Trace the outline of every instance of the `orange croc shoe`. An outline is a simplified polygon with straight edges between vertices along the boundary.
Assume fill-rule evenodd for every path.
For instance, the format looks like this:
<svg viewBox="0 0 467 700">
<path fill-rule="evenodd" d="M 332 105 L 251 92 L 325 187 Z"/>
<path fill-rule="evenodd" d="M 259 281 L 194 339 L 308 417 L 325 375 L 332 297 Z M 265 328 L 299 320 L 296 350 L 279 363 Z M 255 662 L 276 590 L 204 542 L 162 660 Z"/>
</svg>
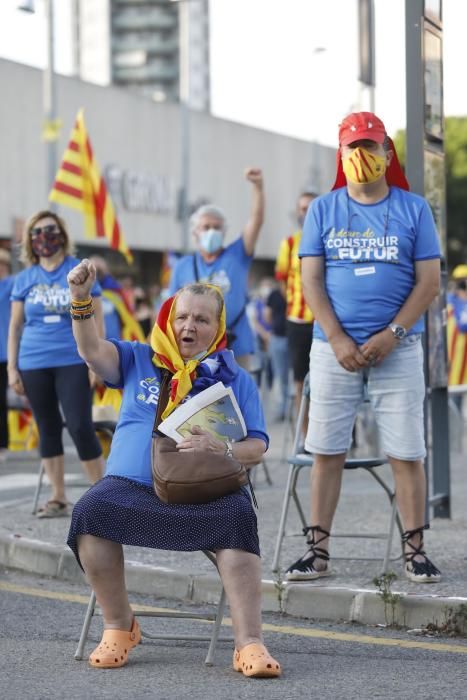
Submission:
<svg viewBox="0 0 467 700">
<path fill-rule="evenodd" d="M 269 653 L 264 645 L 260 643 L 250 643 L 244 647 L 239 651 L 235 648 L 233 659 L 233 667 L 235 671 L 242 672 L 246 677 L 263 678 L 268 678 L 279 677 L 282 671 L 280 665 Z"/>
<path fill-rule="evenodd" d="M 133 619 L 132 628 L 128 631 L 113 629 L 105 629 L 100 643 L 94 650 L 89 657 L 89 664 L 94 667 L 99 668 L 116 668 L 124 666 L 128 660 L 128 651 L 141 642 L 141 631 L 137 620 Z"/>
</svg>

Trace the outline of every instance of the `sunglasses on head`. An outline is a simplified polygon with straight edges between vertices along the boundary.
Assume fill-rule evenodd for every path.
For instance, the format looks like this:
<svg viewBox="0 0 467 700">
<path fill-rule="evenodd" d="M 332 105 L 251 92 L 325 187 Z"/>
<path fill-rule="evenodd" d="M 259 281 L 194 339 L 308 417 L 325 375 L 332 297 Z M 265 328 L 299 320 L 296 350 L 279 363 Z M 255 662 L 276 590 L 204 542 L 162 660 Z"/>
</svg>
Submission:
<svg viewBox="0 0 467 700">
<path fill-rule="evenodd" d="M 31 229 L 30 233 L 33 238 L 43 234 L 47 237 L 52 237 L 61 233 L 56 224 L 52 224 L 41 227 L 35 227 Z"/>
</svg>

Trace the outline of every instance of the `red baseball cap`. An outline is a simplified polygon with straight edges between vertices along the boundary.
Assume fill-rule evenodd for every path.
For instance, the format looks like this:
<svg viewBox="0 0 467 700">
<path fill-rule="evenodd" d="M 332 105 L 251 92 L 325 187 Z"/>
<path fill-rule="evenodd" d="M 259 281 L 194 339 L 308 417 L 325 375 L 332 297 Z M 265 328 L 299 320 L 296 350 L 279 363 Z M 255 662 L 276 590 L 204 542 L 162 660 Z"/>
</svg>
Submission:
<svg viewBox="0 0 467 700">
<path fill-rule="evenodd" d="M 339 127 L 339 146 L 345 146 L 359 140 L 367 139 L 383 144 L 387 135 L 384 124 L 374 113 L 368 112 L 352 113 L 345 117 Z"/>
</svg>

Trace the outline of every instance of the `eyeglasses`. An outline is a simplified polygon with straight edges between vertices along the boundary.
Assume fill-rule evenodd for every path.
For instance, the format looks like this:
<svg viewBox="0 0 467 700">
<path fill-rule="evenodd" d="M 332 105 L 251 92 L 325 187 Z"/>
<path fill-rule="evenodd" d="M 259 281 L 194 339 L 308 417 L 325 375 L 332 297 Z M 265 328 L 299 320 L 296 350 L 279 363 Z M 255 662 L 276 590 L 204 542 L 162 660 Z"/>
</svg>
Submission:
<svg viewBox="0 0 467 700">
<path fill-rule="evenodd" d="M 56 224 L 52 224 L 41 227 L 36 227 L 32 228 L 30 232 L 31 238 L 35 238 L 42 234 L 44 234 L 46 238 L 55 236 L 61 233 Z"/>
</svg>

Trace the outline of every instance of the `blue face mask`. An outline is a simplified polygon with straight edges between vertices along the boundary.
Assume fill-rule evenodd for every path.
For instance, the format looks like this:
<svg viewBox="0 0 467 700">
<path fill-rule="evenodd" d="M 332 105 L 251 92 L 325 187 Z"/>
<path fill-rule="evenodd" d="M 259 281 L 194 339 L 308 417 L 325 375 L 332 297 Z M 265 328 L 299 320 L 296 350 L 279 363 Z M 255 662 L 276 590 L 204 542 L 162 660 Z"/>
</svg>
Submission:
<svg viewBox="0 0 467 700">
<path fill-rule="evenodd" d="M 199 240 L 201 248 L 208 254 L 212 254 L 216 252 L 222 248 L 223 244 L 223 240 L 224 236 L 222 231 L 214 228 L 210 228 L 200 234 Z"/>
</svg>

